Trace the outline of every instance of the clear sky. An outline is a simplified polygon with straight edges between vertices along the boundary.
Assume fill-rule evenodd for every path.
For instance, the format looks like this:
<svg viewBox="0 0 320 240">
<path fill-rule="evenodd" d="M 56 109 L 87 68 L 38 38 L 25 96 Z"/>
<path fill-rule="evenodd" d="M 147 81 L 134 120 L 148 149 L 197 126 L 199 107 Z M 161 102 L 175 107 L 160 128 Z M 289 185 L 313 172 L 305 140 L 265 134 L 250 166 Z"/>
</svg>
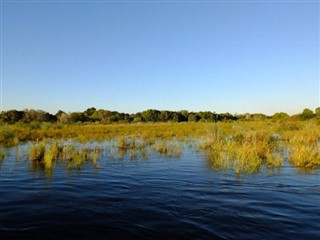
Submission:
<svg viewBox="0 0 320 240">
<path fill-rule="evenodd" d="M 2 0 L 2 110 L 31 108 L 40 109 L 54 113 L 61 109 L 65 111 L 83 111 L 89 107 L 93 107 L 131 113 L 149 109 L 170 110 L 208 111 L 238 113 L 262 113 L 271 114 L 282 111 L 292 114 L 301 112 L 305 108 L 315 109 L 319 104 L 319 1 L 313 1 L 123 1 L 8 1 Z"/>
</svg>

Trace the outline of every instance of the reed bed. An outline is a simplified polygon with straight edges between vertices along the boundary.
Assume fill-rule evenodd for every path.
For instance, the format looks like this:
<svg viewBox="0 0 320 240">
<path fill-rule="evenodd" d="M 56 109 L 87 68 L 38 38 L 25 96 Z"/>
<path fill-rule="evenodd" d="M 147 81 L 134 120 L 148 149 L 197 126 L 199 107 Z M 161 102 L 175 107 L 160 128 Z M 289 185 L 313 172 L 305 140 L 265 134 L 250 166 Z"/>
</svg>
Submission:
<svg viewBox="0 0 320 240">
<path fill-rule="evenodd" d="M 4 160 L 4 159 L 6 155 L 5 151 L 2 149 L 0 151 L 0 161 Z"/>
<path fill-rule="evenodd" d="M 205 123 L 156 123 L 134 124 L 111 124 L 107 125 L 99 124 L 90 124 L 86 125 L 68 124 L 63 125 L 59 124 L 47 124 L 43 128 L 44 122 L 37 129 L 26 124 L 4 125 L 0 126 L 0 144 L 11 146 L 15 145 L 15 141 L 22 142 L 49 139 L 62 139 L 66 140 L 70 139 L 74 139 L 80 142 L 93 141 L 102 141 L 107 139 L 109 140 L 120 137 L 130 137 L 128 136 L 147 139 L 168 139 L 177 138 L 181 139 L 192 136 L 193 137 L 200 137 L 206 134 Z"/>
<path fill-rule="evenodd" d="M 66 165 L 70 169 L 79 169 L 87 164 L 92 164 L 96 167 L 99 167 L 98 160 L 103 155 L 112 159 L 122 159 L 127 155 L 131 160 L 138 159 L 148 159 L 150 154 L 158 154 L 167 158 L 177 158 L 181 157 L 183 148 L 182 146 L 182 142 L 163 140 L 145 140 L 141 138 L 133 137 L 122 137 L 109 141 L 105 141 L 105 146 L 101 143 L 95 142 L 91 144 L 88 142 L 70 141 L 57 141 L 48 139 L 34 142 L 29 144 L 28 151 L 29 159 L 36 168 L 43 167 L 47 172 L 52 170 L 58 160 Z"/>
<path fill-rule="evenodd" d="M 236 173 L 255 172 L 259 171 L 262 167 L 269 168 L 277 168 L 283 166 L 286 159 L 291 164 L 297 168 L 318 169 L 320 166 L 320 129 L 318 124 L 314 121 L 307 121 L 305 122 L 277 123 L 261 123 L 257 124 L 249 123 L 244 123 L 231 126 L 228 124 L 216 124 L 207 128 L 208 133 L 203 148 L 207 150 L 207 156 L 212 162 L 214 169 L 234 170 Z"/>
<path fill-rule="evenodd" d="M 152 152 L 162 156 L 179 158 L 183 151 L 182 141 L 187 146 L 196 147 L 200 152 L 199 146 L 211 163 L 214 169 L 232 170 L 238 173 L 254 173 L 263 168 L 279 168 L 284 165 L 285 161 L 298 168 L 315 169 L 320 169 L 320 129 L 319 124 L 316 120 L 302 121 L 269 121 L 243 122 L 239 121 L 212 123 L 149 123 L 145 124 L 81 125 L 41 124 L 32 127 L 20 124 L 12 125 L 1 125 L 0 130 L 0 142 L 5 146 L 16 146 L 25 141 L 33 140 L 28 152 L 30 160 L 37 162 L 48 170 L 52 169 L 55 165 L 56 160 L 60 159 L 68 163 L 69 168 L 79 168 L 88 162 L 96 165 L 102 151 L 102 147 L 89 146 L 88 142 L 92 141 L 96 142 L 113 141 L 113 144 L 105 149 L 109 157 L 121 159 L 128 155 L 132 159 L 147 159 Z M 5 157 L 0 154 L 0 159 Z"/>
<path fill-rule="evenodd" d="M 270 167 L 279 167 L 283 165 L 283 160 L 276 150 L 279 145 L 276 138 L 269 133 L 263 131 L 249 130 L 249 131 L 237 128 L 234 128 L 233 132 L 229 131 L 227 136 L 225 130 L 221 129 L 216 124 L 208 130 L 209 132 L 203 148 L 208 149 L 208 157 L 212 162 L 214 169 L 223 170 L 232 170 L 238 173 L 251 173 L 259 171 L 263 166 Z"/>
<path fill-rule="evenodd" d="M 320 167 L 320 130 L 318 126 L 313 122 L 309 122 L 309 123 L 305 125 L 299 130 L 294 132 L 291 136 L 289 140 L 289 162 L 295 166 L 302 168 L 314 169 Z"/>
<path fill-rule="evenodd" d="M 51 170 L 55 163 L 55 161 L 59 159 L 66 162 L 69 168 L 79 168 L 85 164 L 91 161 L 95 166 L 102 150 L 99 147 L 89 148 L 85 145 L 79 145 L 79 143 L 73 142 L 68 143 L 64 142 L 59 142 L 55 141 L 50 143 L 50 141 L 45 140 L 43 141 L 34 143 L 29 145 L 29 159 L 43 166 L 47 170 Z"/>
</svg>

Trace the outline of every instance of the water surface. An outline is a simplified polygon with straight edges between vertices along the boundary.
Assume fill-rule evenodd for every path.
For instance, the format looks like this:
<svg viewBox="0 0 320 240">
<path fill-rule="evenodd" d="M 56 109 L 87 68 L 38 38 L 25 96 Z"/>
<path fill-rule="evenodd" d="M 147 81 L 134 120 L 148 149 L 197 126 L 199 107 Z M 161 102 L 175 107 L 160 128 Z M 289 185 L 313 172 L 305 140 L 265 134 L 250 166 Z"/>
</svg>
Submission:
<svg viewBox="0 0 320 240">
<path fill-rule="evenodd" d="M 167 156 L 152 152 L 146 160 L 138 156 L 132 159 L 128 153 L 119 159 L 107 151 L 102 151 L 97 165 L 88 163 L 77 169 L 69 169 L 62 163 L 57 163 L 55 168 L 51 173 L 31 164 L 26 153 L 27 145 L 21 145 L 19 150 L 7 149 L 7 156 L 0 164 L 0 239 L 182 239 L 320 239 L 320 171 L 308 172 L 300 172 L 287 164 L 279 170 L 269 171 L 263 170 L 259 173 L 236 176 L 233 172 L 223 171 L 213 171 L 210 163 L 203 157 L 202 153 L 184 145 L 181 156 Z"/>
</svg>

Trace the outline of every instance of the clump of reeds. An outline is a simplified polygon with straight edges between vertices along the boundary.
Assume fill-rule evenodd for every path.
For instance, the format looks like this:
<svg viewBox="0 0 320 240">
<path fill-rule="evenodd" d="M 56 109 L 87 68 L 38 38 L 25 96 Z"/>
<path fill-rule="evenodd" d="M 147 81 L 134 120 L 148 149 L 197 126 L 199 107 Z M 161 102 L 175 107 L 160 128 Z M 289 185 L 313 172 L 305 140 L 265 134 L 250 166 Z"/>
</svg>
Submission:
<svg viewBox="0 0 320 240">
<path fill-rule="evenodd" d="M 6 154 L 4 150 L 2 148 L 0 151 L 0 161 L 1 161 L 5 158 Z"/>
<path fill-rule="evenodd" d="M 45 153 L 46 146 L 46 142 L 38 142 L 38 141 L 31 146 L 29 146 L 29 150 L 28 152 L 30 161 L 31 160 L 33 160 L 42 161 L 44 157 Z"/>
<path fill-rule="evenodd" d="M 215 124 L 214 125 L 207 127 L 207 133 L 205 141 L 202 148 L 207 149 L 217 148 L 217 146 L 221 145 L 224 141 L 225 140 L 223 134 L 221 130 L 218 126 L 219 125 Z"/>
<path fill-rule="evenodd" d="M 0 127 L 0 144 L 2 144 L 6 146 L 11 146 L 15 144 L 15 139 L 16 137 L 14 132 L 10 126 L 3 125 L 1 126 Z"/>
<path fill-rule="evenodd" d="M 158 153 L 163 156 L 171 158 L 171 157 L 180 158 L 183 150 L 182 146 L 175 142 L 165 141 L 157 141 L 152 147 L 153 151 Z"/>
<path fill-rule="evenodd" d="M 74 143 L 66 143 L 62 144 L 58 142 L 48 143 L 45 141 L 38 142 L 38 141 L 29 147 L 29 159 L 33 161 L 33 162 L 37 162 L 41 165 L 47 170 L 51 170 L 53 168 L 54 160 L 60 159 L 68 162 L 68 168 L 78 168 L 91 160 L 96 167 L 97 165 L 97 161 L 99 157 L 101 152 L 101 148 L 99 147 L 91 148 L 87 148 L 84 144 L 81 148 Z"/>
<path fill-rule="evenodd" d="M 299 131 L 295 131 L 291 136 L 289 140 L 289 162 L 295 166 L 301 168 L 305 168 L 312 169 L 320 167 L 320 131 L 318 126 L 314 122 L 309 122 Z"/>
<path fill-rule="evenodd" d="M 43 161 L 44 163 L 45 168 L 49 170 L 50 169 L 52 169 L 53 160 L 55 159 L 53 151 L 51 149 L 47 149 L 45 152 Z"/>
<path fill-rule="evenodd" d="M 132 160 L 137 159 L 140 155 L 142 159 L 147 159 L 149 155 L 149 149 L 155 142 L 156 141 L 152 138 L 153 139 L 147 139 L 139 138 L 131 136 L 132 137 L 122 137 L 117 139 L 117 145 L 116 143 L 117 148 L 118 156 L 119 159 L 123 159 L 126 154 L 128 153 L 128 154 Z"/>
<path fill-rule="evenodd" d="M 131 149 L 135 149 L 137 147 L 136 138 L 134 137 L 122 137 L 118 139 L 118 149 L 121 150 L 125 151 Z"/>
<path fill-rule="evenodd" d="M 47 170 L 51 170 L 53 165 L 53 161 L 57 159 L 58 159 L 59 155 L 60 154 L 62 150 L 58 142 L 54 142 L 52 145 L 47 146 L 45 150 L 43 162 L 45 167 Z"/>
<path fill-rule="evenodd" d="M 148 159 L 149 156 L 148 149 L 147 147 L 143 147 L 145 148 L 141 148 L 140 151 L 141 158 L 145 160 Z"/>
<path fill-rule="evenodd" d="M 78 150 L 75 144 L 76 143 L 71 143 L 69 144 L 65 143 L 62 147 L 62 160 L 67 160 L 69 161 L 74 160 L 78 153 Z"/>
<path fill-rule="evenodd" d="M 310 168 L 315 168 L 320 167 L 320 154 L 319 147 L 316 147 L 304 145 L 293 145 L 293 146 L 290 152 L 289 159 L 290 163 L 297 167 Z"/>
<path fill-rule="evenodd" d="M 214 169 L 225 170 L 233 170 L 237 173 L 251 173 L 259 171 L 263 166 L 270 167 L 278 167 L 283 165 L 283 159 L 280 155 L 276 153 L 279 142 L 280 139 L 277 139 L 270 133 L 262 131 L 253 131 L 240 129 L 236 129 L 233 133 L 227 135 L 216 125 L 211 128 L 204 145 L 206 150 L 208 148 L 208 156 L 212 163 Z"/>
</svg>

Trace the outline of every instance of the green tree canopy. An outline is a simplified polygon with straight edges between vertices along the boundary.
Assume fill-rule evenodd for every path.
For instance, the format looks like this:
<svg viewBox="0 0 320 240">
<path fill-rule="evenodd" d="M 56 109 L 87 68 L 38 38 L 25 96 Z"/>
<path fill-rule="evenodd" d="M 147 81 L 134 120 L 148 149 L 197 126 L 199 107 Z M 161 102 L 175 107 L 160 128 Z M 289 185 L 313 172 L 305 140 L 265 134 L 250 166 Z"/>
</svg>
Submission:
<svg viewBox="0 0 320 240">
<path fill-rule="evenodd" d="M 310 119 L 314 117 L 314 115 L 313 111 L 307 108 L 305 109 L 304 109 L 302 113 L 301 112 L 300 116 L 302 120 L 306 120 Z"/>
<path fill-rule="evenodd" d="M 282 112 L 279 112 L 275 113 L 272 117 L 272 119 L 276 121 L 282 119 L 287 118 L 290 116 L 286 113 Z"/>
</svg>

